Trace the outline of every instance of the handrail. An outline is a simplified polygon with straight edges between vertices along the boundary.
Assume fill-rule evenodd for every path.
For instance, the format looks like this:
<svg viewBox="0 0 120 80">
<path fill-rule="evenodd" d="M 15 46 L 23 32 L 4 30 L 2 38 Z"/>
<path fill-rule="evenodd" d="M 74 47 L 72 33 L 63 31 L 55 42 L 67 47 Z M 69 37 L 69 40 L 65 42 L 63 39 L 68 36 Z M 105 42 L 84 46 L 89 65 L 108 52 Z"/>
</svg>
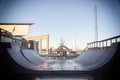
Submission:
<svg viewBox="0 0 120 80">
<path fill-rule="evenodd" d="M 112 43 L 115 43 L 120 42 L 120 40 L 117 39 L 120 39 L 120 35 L 106 39 L 102 40 L 89 43 L 87 43 L 88 49 L 102 49 L 110 47 Z"/>
</svg>

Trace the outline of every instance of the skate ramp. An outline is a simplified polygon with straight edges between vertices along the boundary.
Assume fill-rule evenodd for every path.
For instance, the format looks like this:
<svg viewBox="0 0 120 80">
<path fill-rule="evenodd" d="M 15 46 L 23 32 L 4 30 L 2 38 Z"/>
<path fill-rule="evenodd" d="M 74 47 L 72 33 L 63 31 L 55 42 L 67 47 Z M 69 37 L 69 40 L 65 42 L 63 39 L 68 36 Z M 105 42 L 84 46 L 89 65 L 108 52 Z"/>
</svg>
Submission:
<svg viewBox="0 0 120 80">
<path fill-rule="evenodd" d="M 40 56 L 36 51 L 32 50 L 24 49 L 20 49 L 19 45 L 15 44 L 11 44 L 12 48 L 9 48 L 8 51 L 13 60 L 20 65 L 25 68 L 33 70 L 42 71 L 47 71 L 45 70 L 50 71 L 87 71 L 97 69 L 101 67 L 110 61 L 114 56 L 116 52 L 118 47 L 118 43 L 113 43 L 109 48 L 101 49 L 89 50 L 89 49 L 82 52 L 81 53 L 77 58 L 69 60 L 52 60 L 46 59 Z"/>
</svg>

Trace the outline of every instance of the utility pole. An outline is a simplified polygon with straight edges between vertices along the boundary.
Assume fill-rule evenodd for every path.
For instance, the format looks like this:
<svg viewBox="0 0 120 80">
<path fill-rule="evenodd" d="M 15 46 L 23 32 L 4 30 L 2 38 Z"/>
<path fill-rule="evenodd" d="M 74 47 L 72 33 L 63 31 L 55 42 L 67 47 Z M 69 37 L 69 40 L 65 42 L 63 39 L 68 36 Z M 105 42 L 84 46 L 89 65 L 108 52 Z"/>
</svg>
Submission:
<svg viewBox="0 0 120 80">
<path fill-rule="evenodd" d="M 75 45 L 74 49 L 76 52 L 77 44 L 77 34 L 75 32 Z"/>
<path fill-rule="evenodd" d="M 64 46 L 65 40 L 64 42 L 63 38 L 61 38 L 60 45 L 60 46 Z"/>
<path fill-rule="evenodd" d="M 98 41 L 98 32 L 97 19 L 97 5 L 94 6 L 95 16 L 95 41 Z"/>
</svg>

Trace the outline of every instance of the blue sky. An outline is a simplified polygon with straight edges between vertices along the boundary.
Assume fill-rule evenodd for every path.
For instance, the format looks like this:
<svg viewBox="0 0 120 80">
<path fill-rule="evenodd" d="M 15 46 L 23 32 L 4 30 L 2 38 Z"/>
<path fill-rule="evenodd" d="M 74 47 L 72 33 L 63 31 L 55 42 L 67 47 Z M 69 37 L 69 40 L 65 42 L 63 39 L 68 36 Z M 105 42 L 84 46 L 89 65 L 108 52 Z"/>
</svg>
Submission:
<svg viewBox="0 0 120 80">
<path fill-rule="evenodd" d="M 98 32 L 99 36 L 98 40 L 100 40 L 115 36 L 120 35 L 120 0 L 0 0 L 0 22 L 12 22 L 16 23 L 21 22 L 26 23 L 36 23 L 30 27 L 29 36 L 43 35 L 48 34 L 50 35 L 50 47 L 58 47 L 60 43 L 61 39 L 61 38 L 65 41 L 65 45 L 69 47 L 70 48 L 74 48 L 75 46 L 75 42 L 77 45 L 77 47 L 82 48 L 86 46 L 86 44 L 95 40 L 94 36 L 95 30 L 94 28 L 95 24 L 94 9 L 94 5 L 97 4 L 98 8 Z"/>
</svg>

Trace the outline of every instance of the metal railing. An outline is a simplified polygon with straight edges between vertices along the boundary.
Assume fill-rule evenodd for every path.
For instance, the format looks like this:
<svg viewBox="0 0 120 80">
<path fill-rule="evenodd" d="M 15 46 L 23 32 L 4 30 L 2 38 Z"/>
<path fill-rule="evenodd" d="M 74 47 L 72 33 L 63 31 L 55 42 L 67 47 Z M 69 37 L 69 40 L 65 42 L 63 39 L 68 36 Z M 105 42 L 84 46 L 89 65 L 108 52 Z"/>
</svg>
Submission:
<svg viewBox="0 0 120 80">
<path fill-rule="evenodd" d="M 94 50 L 95 49 L 102 49 L 109 48 L 113 43 L 117 43 L 120 42 L 120 35 L 118 36 L 112 37 L 104 40 L 92 42 L 87 44 L 87 48 L 90 49 Z"/>
<path fill-rule="evenodd" d="M 8 31 L 1 28 L 0 29 L 0 42 L 5 42 L 16 43 L 20 45 L 21 47 L 22 40 L 14 38 L 16 37 L 14 36 L 13 36 L 11 32 Z"/>
<path fill-rule="evenodd" d="M 12 38 L 12 33 L 9 32 L 1 28 L 0 29 L 0 43 L 1 41 L 2 35 L 3 37 Z"/>
</svg>

